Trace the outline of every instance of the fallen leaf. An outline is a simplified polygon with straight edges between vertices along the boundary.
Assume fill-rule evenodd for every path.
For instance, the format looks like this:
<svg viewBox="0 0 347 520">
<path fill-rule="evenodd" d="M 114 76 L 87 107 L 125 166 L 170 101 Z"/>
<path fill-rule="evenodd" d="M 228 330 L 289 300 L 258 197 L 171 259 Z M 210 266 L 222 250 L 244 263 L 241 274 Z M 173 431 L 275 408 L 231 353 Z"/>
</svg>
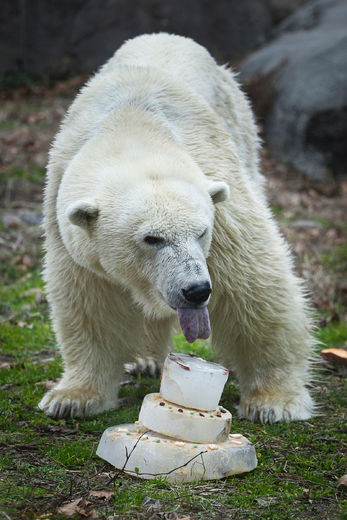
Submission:
<svg viewBox="0 0 347 520">
<path fill-rule="evenodd" d="M 35 304 L 39 304 L 43 301 L 45 300 L 45 295 L 43 290 L 38 288 L 33 288 L 28 290 L 23 293 L 23 296 L 35 296 Z"/>
<path fill-rule="evenodd" d="M 6 362 L 1 362 L 0 365 L 0 370 L 5 369 L 9 369 L 13 366 L 10 363 Z"/>
<path fill-rule="evenodd" d="M 339 478 L 339 479 L 337 483 L 337 487 L 346 490 L 347 488 L 347 474 L 346 474 Z"/>
<path fill-rule="evenodd" d="M 343 349 L 333 348 L 329 349 L 325 349 L 321 351 L 321 356 L 330 363 L 336 365 L 341 365 L 346 366 L 347 364 L 347 351 Z"/>
<path fill-rule="evenodd" d="M 258 426 L 256 426 L 256 430 L 257 429 L 263 433 L 263 434 L 267 434 L 267 432 L 263 429 Z"/>
<path fill-rule="evenodd" d="M 33 274 L 32 276 L 32 273 L 26 273 L 24 276 L 19 279 L 19 282 L 22 283 L 32 278 Z"/>
<path fill-rule="evenodd" d="M 39 114 L 30 114 L 27 118 L 27 122 L 30 124 L 34 124 L 43 119 L 44 119 L 44 116 L 42 114 L 38 113 Z"/>
<path fill-rule="evenodd" d="M 271 504 L 275 503 L 277 500 L 276 498 L 272 497 L 262 497 L 264 498 L 255 499 L 255 502 L 259 504 L 261 506 L 265 507 L 270 505 Z"/>
<path fill-rule="evenodd" d="M 162 507 L 161 502 L 157 499 L 150 497 L 146 496 L 144 499 L 142 504 L 144 508 L 145 508 L 150 512 L 158 512 L 160 511 Z"/>
<path fill-rule="evenodd" d="M 89 496 L 93 496 L 93 497 L 109 499 L 110 498 L 113 496 L 113 491 L 103 490 L 92 490 L 91 492 L 90 490 Z"/>
<path fill-rule="evenodd" d="M 59 507 L 56 511 L 60 514 L 64 514 L 68 516 L 72 516 L 76 514 L 77 513 L 79 508 L 79 504 L 81 504 L 83 500 L 82 498 L 78 498 L 78 499 L 74 501 Z"/>
<path fill-rule="evenodd" d="M 27 323 L 23 321 L 19 321 L 18 323 L 17 321 L 17 326 L 21 327 L 19 328 L 23 328 L 28 325 L 27 324 Z"/>
<path fill-rule="evenodd" d="M 60 507 L 56 510 L 60 514 L 64 514 L 67 516 L 73 516 L 78 513 L 82 516 L 86 518 L 97 518 L 96 511 L 93 509 L 89 511 L 86 510 L 92 503 L 88 501 L 83 498 L 79 498 L 71 502 Z"/>
<path fill-rule="evenodd" d="M 22 265 L 23 265 L 28 268 L 32 266 L 32 259 L 28 254 L 24 254 L 22 257 L 21 261 Z"/>
<path fill-rule="evenodd" d="M 35 386 L 41 385 L 47 390 L 49 390 L 53 388 L 60 380 L 61 379 L 58 379 L 54 381 L 53 380 L 49 380 L 37 382 L 36 381 Z"/>
</svg>

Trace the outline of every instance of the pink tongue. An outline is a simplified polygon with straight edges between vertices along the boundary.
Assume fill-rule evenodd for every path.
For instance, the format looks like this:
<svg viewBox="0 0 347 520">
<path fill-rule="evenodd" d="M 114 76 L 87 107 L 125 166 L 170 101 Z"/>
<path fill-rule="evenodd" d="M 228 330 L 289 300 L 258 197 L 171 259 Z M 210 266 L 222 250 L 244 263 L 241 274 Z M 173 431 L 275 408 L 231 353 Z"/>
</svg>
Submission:
<svg viewBox="0 0 347 520">
<path fill-rule="evenodd" d="M 193 343 L 197 338 L 203 339 L 207 339 L 209 336 L 211 331 L 210 326 L 210 322 L 207 307 L 200 309 L 177 309 L 178 318 L 184 335 L 186 339 L 189 343 Z"/>
</svg>

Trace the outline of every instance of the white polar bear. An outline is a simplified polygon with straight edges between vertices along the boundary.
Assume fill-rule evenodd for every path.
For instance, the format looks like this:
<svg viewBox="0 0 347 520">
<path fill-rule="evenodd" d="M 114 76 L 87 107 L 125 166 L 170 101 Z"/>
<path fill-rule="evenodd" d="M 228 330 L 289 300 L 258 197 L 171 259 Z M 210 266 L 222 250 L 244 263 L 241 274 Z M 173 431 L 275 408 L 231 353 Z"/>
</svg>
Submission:
<svg viewBox="0 0 347 520">
<path fill-rule="evenodd" d="M 238 377 L 241 393 L 239 415 L 262 423 L 310 418 L 313 404 L 306 386 L 309 380 L 309 361 L 313 339 L 301 283 L 294 274 L 290 253 L 266 204 L 258 161 L 258 137 L 249 104 L 230 71 L 217 65 L 205 49 L 187 38 L 165 34 L 142 35 L 125 43 L 95 77 L 88 82 L 70 108 L 50 153 L 44 209 L 46 240 L 45 278 L 54 326 L 64 361 L 64 374 L 58 385 L 44 396 L 39 407 L 52 417 L 91 415 L 116 407 L 118 387 L 124 364 L 136 355 L 153 352 L 159 360 L 165 356 L 177 315 L 188 342 L 209 335 L 211 322 L 213 346 Z"/>
</svg>

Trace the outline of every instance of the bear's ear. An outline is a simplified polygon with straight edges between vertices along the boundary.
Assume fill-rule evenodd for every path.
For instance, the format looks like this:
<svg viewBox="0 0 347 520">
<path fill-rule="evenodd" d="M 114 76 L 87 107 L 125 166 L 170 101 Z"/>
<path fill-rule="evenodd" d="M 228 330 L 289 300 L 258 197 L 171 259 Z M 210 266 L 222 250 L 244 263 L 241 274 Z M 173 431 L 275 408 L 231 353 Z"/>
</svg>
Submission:
<svg viewBox="0 0 347 520">
<path fill-rule="evenodd" d="M 79 226 L 83 228 L 88 229 L 90 225 L 96 218 L 99 212 L 97 205 L 93 201 L 80 200 L 70 205 L 67 210 L 66 215 L 72 224 Z"/>
<path fill-rule="evenodd" d="M 211 182 L 208 187 L 208 191 L 211 197 L 214 204 L 225 201 L 228 197 L 229 199 L 230 191 L 228 185 L 224 182 L 220 181 L 216 182 Z"/>
</svg>

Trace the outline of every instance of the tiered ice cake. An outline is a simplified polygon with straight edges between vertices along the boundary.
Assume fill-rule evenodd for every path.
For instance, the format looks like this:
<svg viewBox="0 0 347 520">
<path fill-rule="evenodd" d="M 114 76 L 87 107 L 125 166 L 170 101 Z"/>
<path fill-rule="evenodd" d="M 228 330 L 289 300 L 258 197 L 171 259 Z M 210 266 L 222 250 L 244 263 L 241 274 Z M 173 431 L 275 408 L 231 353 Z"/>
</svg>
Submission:
<svg viewBox="0 0 347 520">
<path fill-rule="evenodd" d="M 116 467 L 141 478 L 153 478 L 157 476 L 165 476 L 172 481 L 187 481 L 216 479 L 253 470 L 258 465 L 254 447 L 244 436 L 238 433 L 229 434 L 232 417 L 229 411 L 218 405 L 223 389 L 228 377 L 228 370 L 217 364 L 208 362 L 198 356 L 181 354 L 169 354 L 165 361 L 161 381 L 160 393 L 149 394 L 145 397 L 140 411 L 139 420 L 134 424 L 125 424 L 109 428 L 104 432 L 96 454 Z"/>
</svg>

